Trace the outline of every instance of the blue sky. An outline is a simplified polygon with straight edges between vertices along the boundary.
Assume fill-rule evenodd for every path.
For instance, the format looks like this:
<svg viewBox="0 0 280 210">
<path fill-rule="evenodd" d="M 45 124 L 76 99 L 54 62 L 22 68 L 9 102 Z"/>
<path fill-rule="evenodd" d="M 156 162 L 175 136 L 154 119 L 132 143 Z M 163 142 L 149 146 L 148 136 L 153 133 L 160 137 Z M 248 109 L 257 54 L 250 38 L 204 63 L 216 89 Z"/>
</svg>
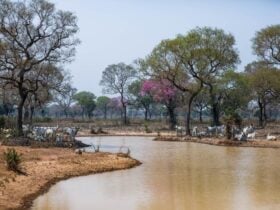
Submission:
<svg viewBox="0 0 280 210">
<path fill-rule="evenodd" d="M 238 66 L 238 70 L 243 70 L 243 66 L 257 58 L 252 54 L 251 44 L 251 40 L 257 31 L 269 25 L 280 24 L 280 0 L 180 0 L 79 0 L 51 0 L 56 4 L 59 9 L 68 10 L 73 12 L 78 16 L 80 31 L 78 35 L 82 43 L 77 49 L 77 55 L 75 61 L 66 67 L 71 71 L 73 78 L 74 86 L 80 90 L 90 91 L 98 95 L 102 94 L 99 82 L 101 78 L 102 72 L 108 65 L 121 62 L 130 63 L 137 58 L 143 58 L 163 39 L 175 37 L 178 34 L 184 34 L 197 26 L 208 26 L 220 28 L 235 35 L 237 45 L 242 63 Z"/>
</svg>

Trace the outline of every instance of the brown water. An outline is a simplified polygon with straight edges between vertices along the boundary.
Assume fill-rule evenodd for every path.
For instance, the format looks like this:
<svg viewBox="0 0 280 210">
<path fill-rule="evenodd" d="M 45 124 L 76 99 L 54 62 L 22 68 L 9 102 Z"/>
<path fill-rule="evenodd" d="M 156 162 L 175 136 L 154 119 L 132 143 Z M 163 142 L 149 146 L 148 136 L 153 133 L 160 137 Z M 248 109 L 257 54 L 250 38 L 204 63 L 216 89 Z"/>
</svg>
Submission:
<svg viewBox="0 0 280 210">
<path fill-rule="evenodd" d="M 228 147 L 219 147 L 194 143 L 154 142 L 149 138 L 139 137 L 101 137 L 97 138 L 83 138 L 84 142 L 88 143 L 101 141 L 102 150 L 116 152 L 122 144 L 130 147 L 132 156 L 143 162 L 142 166 L 132 169 L 126 170 L 75 178 L 60 182 L 52 187 L 49 192 L 36 199 L 33 206 L 33 210 L 111 210 L 183 210 L 187 209 L 210 210 L 217 210 L 221 209 L 231 210 L 280 209 L 280 151 L 275 149 L 238 148 Z"/>
</svg>

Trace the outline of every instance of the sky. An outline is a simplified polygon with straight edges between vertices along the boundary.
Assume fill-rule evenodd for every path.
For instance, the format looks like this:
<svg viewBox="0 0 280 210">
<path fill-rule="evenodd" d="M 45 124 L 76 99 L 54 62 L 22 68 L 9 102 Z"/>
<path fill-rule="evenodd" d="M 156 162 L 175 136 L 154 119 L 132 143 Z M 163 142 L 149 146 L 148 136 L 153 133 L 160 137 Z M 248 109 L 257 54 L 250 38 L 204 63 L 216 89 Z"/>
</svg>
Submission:
<svg viewBox="0 0 280 210">
<path fill-rule="evenodd" d="M 226 32 L 234 35 L 236 39 L 236 46 L 239 52 L 241 62 L 237 70 L 242 71 L 245 65 L 256 59 L 252 52 L 251 41 L 257 31 L 270 25 L 276 24 L 280 24 L 280 0 L 167 0 L 57 0 L 51 0 L 59 9 L 71 11 L 78 17 L 78 23 L 80 30 L 78 34 L 81 43 L 77 48 L 77 54 L 74 61 L 66 66 L 73 76 L 73 85 L 80 91 L 90 91 L 98 96 L 102 95 L 102 87 L 98 85 L 102 76 L 102 72 L 108 65 L 123 62 L 130 65 L 136 58 L 145 58 L 159 42 L 164 39 L 173 38 L 179 34 L 185 34 L 190 30 L 196 27 L 201 27 L 208 26 L 222 29 Z"/>
</svg>

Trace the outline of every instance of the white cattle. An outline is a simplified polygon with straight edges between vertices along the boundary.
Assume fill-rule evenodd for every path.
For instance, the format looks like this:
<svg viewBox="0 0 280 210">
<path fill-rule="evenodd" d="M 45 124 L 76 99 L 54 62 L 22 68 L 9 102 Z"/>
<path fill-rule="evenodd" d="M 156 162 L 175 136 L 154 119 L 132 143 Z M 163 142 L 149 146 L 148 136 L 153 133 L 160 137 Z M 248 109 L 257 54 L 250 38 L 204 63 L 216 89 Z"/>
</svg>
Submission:
<svg viewBox="0 0 280 210">
<path fill-rule="evenodd" d="M 52 138 L 50 139 L 54 138 L 55 134 L 56 136 L 56 132 L 58 128 L 59 127 L 46 127 L 44 133 L 44 137 L 49 139 Z"/>
<path fill-rule="evenodd" d="M 194 128 L 193 126 L 192 133 L 191 131 L 192 136 L 197 136 L 198 134 L 198 127 L 196 125 Z"/>
<path fill-rule="evenodd" d="M 208 135 L 219 135 L 217 134 L 223 135 L 225 132 L 225 126 L 223 125 L 219 126 L 209 126 L 207 127 L 207 131 L 206 131 Z"/>
<path fill-rule="evenodd" d="M 253 126 L 251 125 L 249 126 L 248 126 L 244 128 L 243 127 L 243 131 L 245 134 L 249 134 L 254 132 L 255 130 Z"/>
<path fill-rule="evenodd" d="M 177 135 L 178 136 L 182 136 L 183 134 L 183 127 L 182 126 L 178 126 L 176 125 L 175 127 Z"/>
<path fill-rule="evenodd" d="M 198 138 L 199 137 L 203 137 L 207 136 L 207 132 L 205 131 L 201 131 L 197 133 Z"/>
<path fill-rule="evenodd" d="M 277 139 L 277 137 L 272 135 L 268 134 L 266 139 L 270 141 L 276 141 Z"/>
<path fill-rule="evenodd" d="M 248 139 L 255 139 L 256 133 L 257 132 L 251 132 L 253 133 L 248 133 L 247 136 Z"/>
<path fill-rule="evenodd" d="M 235 134 L 234 137 L 236 139 L 239 141 L 246 141 L 247 140 L 247 136 L 243 131 L 239 134 Z"/>
<path fill-rule="evenodd" d="M 79 130 L 79 128 L 73 127 L 75 128 L 67 127 L 63 129 L 63 133 L 69 135 L 71 140 L 75 140 L 74 139 L 77 134 Z"/>
</svg>

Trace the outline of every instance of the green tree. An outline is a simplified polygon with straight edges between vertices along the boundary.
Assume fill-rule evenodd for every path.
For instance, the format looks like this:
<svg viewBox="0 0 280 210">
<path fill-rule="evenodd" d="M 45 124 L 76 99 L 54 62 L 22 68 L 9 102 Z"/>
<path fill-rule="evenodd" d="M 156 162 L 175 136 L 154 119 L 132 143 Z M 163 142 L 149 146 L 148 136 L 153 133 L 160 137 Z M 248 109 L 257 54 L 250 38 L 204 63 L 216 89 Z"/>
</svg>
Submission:
<svg viewBox="0 0 280 210">
<path fill-rule="evenodd" d="M 262 64 L 264 63 L 254 63 L 254 65 L 250 65 L 246 67 L 247 71 L 246 71 L 253 99 L 255 99 L 258 105 L 259 109 L 259 125 L 263 127 L 264 126 L 267 119 L 267 106 L 279 98 L 280 90 L 280 72 L 277 68 L 267 65 Z M 252 71 L 248 71 L 249 68 Z"/>
<path fill-rule="evenodd" d="M 92 113 L 96 106 L 95 100 L 96 96 L 93 93 L 85 91 L 84 91 L 77 93 L 74 97 L 74 98 L 78 103 L 81 106 L 83 115 L 84 117 L 85 113 L 90 119 L 92 117 Z"/>
<path fill-rule="evenodd" d="M 136 71 L 132 66 L 124 64 L 125 63 L 118 63 L 120 64 L 116 64 L 110 65 L 104 70 L 102 75 L 102 79 L 99 84 L 103 86 L 103 91 L 104 93 L 113 94 L 119 94 L 120 96 L 120 101 L 122 106 L 123 116 L 122 114 L 123 122 L 124 124 L 128 124 L 127 116 L 128 96 L 128 88 L 131 83 L 135 77 L 136 75 Z"/>
<path fill-rule="evenodd" d="M 203 83 L 208 89 L 210 98 L 210 103 L 213 121 L 214 125 L 220 125 L 220 111 L 219 102 L 221 97 L 217 89 L 217 82 L 224 72 L 235 67 L 235 66 L 239 61 L 237 50 L 234 48 L 235 42 L 233 35 L 227 34 L 221 29 L 214 29 L 207 27 L 203 28 L 197 28 L 191 31 L 187 36 L 183 37 L 183 44 L 179 46 L 181 55 L 183 59 L 183 63 L 185 67 L 190 71 L 192 77 L 197 79 Z"/>
<path fill-rule="evenodd" d="M 253 39 L 253 49 L 256 55 L 260 57 L 262 61 L 263 60 L 270 64 L 275 64 L 280 65 L 280 24 L 276 25 L 273 25 L 265 28 L 257 32 L 255 37 Z"/>
<path fill-rule="evenodd" d="M 239 60 L 237 51 L 234 47 L 235 43 L 234 37 L 230 34 L 226 34 L 223 30 L 205 27 L 203 28 L 197 28 L 184 35 L 179 35 L 176 39 L 163 41 L 155 48 L 147 59 L 147 64 L 143 65 L 143 70 L 146 70 L 149 75 L 161 77 L 165 78 L 172 82 L 174 86 L 184 92 L 188 93 L 189 97 L 188 104 L 188 109 L 186 121 L 186 126 L 187 134 L 190 134 L 190 125 L 191 109 L 193 101 L 203 88 L 204 86 L 208 88 L 210 97 L 210 104 L 212 108 L 213 124 L 219 125 L 219 120 L 220 112 L 218 104 L 219 98 L 216 94 L 215 90 L 216 80 L 221 76 L 223 72 L 235 67 Z"/>
<path fill-rule="evenodd" d="M 132 100 L 131 100 L 135 107 L 142 107 L 145 111 L 145 120 L 148 120 L 148 116 L 151 116 L 151 106 L 153 102 L 154 102 L 152 97 L 150 94 L 144 93 L 141 91 L 142 85 L 142 81 L 138 80 L 136 80 L 130 85 L 128 89 L 131 96 Z"/>
<path fill-rule="evenodd" d="M 107 113 L 111 99 L 109 97 L 105 96 L 101 96 L 97 98 L 97 103 L 96 101 L 97 108 L 103 112 L 104 119 L 106 120 L 107 118 Z"/>
<path fill-rule="evenodd" d="M 232 70 L 225 72 L 225 73 L 220 79 L 218 82 L 218 88 L 221 93 L 222 93 L 221 108 L 226 116 L 235 116 L 238 112 L 244 108 L 246 108 L 248 104 L 251 99 L 250 95 L 251 91 L 250 87 L 248 83 L 248 78 L 243 72 L 241 73 Z"/>
</svg>

